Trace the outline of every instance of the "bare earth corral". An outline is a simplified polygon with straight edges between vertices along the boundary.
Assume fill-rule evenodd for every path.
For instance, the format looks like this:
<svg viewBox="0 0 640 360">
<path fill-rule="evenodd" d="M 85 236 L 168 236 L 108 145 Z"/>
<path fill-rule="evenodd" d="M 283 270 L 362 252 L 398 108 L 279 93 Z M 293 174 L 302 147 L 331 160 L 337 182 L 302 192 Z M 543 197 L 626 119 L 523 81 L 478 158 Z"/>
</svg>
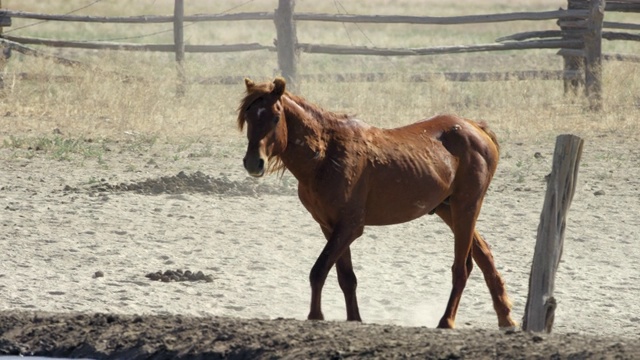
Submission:
<svg viewBox="0 0 640 360">
<path fill-rule="evenodd" d="M 100 159 L 59 160 L 41 150 L 1 148 L 0 197 L 2 257 L 0 267 L 0 354 L 29 354 L 107 358 L 259 358 L 423 357 L 428 358 L 639 358 L 640 310 L 640 275 L 636 265 L 640 252 L 637 242 L 640 177 L 638 140 L 617 133 L 586 139 L 576 193 L 568 218 L 564 252 L 556 283 L 557 312 L 553 335 L 498 331 L 494 311 L 480 272 L 474 269 L 464 294 L 457 319 L 458 331 L 433 330 L 443 311 L 450 289 L 453 243 L 450 231 L 435 217 L 426 217 L 410 223 L 390 227 L 368 228 L 352 249 L 358 281 L 363 324 L 344 323 L 344 302 L 334 274 L 328 278 L 322 303 L 328 322 L 305 322 L 309 298 L 308 273 L 324 242 L 318 227 L 296 199 L 295 180 L 288 175 L 248 180 L 241 165 L 244 144 L 240 135 L 209 150 L 166 143 L 135 147 L 126 142 L 95 144 L 106 152 Z M 553 152 L 553 138 L 530 143 L 503 140 L 501 160 L 477 226 L 490 244 L 513 301 L 516 320 L 523 316 L 536 233 Z M 150 272 L 178 269 L 204 272 L 214 281 L 154 281 L 144 276 Z"/>
<path fill-rule="evenodd" d="M 490 245 L 512 300 L 514 319 L 522 319 L 527 295 L 529 273 L 556 135 L 567 130 L 586 139 L 575 197 L 568 215 L 564 253 L 555 284 L 558 305 L 552 335 L 500 331 L 484 281 L 476 266 L 468 282 L 453 331 L 435 330 L 450 292 L 454 242 L 450 230 L 434 215 L 396 226 L 368 228 L 352 247 L 363 324 L 346 323 L 343 295 L 332 272 L 322 293 L 326 322 L 305 322 L 310 298 L 308 275 L 325 242 L 320 229 L 296 198 L 296 184 L 289 174 L 249 180 L 242 166 L 246 138 L 234 129 L 243 84 L 190 86 L 184 97 L 175 97 L 176 70 L 173 54 L 35 47 L 41 52 L 80 61 L 85 67 L 68 67 L 15 52 L 3 69 L 4 88 L 0 93 L 0 353 L 99 358 L 384 358 L 549 359 L 640 359 L 640 272 L 637 265 L 640 258 L 640 138 L 640 74 L 635 63 L 604 62 L 605 112 L 590 113 L 582 97 L 565 96 L 560 81 L 521 81 L 478 83 L 454 83 L 436 79 L 429 83 L 407 83 L 404 79 L 415 74 L 449 71 L 561 70 L 562 61 L 553 49 L 518 52 L 399 57 L 374 57 L 303 54 L 298 74 L 390 73 L 391 81 L 370 83 L 303 83 L 299 94 L 327 109 L 353 113 L 375 126 L 400 126 L 423 117 L 448 112 L 487 121 L 501 141 L 501 159 L 477 226 Z M 492 43 L 498 37 L 525 32 L 558 29 L 555 20 L 448 26 L 345 24 L 300 21 L 296 24 L 299 42 L 377 47 L 423 47 Z M 507 0 L 451 2 L 415 0 L 375 1 L 298 1 L 296 12 L 446 16 L 554 10 L 568 2 L 556 0 Z M 171 24 L 87 24 L 12 18 L 12 35 L 65 40 L 102 40 L 147 43 L 172 43 Z M 1 5 L 15 11 L 102 16 L 172 15 L 174 1 L 4 0 Z M 277 55 L 269 50 L 222 54 L 188 54 L 184 67 L 189 80 L 230 75 L 252 76 L 255 81 L 272 79 L 278 68 Z M 274 43 L 273 22 L 206 22 L 185 25 L 185 41 L 190 44 Z M 275 1 L 187 1 L 185 13 L 272 12 Z M 603 41 L 604 53 L 639 54 L 637 41 Z M 608 11 L 605 21 L 637 23 L 632 13 L 611 17 Z M 176 272 L 161 278 L 147 275 L 170 270 Z M 22 74 L 33 74 L 38 81 L 22 80 Z"/>
</svg>

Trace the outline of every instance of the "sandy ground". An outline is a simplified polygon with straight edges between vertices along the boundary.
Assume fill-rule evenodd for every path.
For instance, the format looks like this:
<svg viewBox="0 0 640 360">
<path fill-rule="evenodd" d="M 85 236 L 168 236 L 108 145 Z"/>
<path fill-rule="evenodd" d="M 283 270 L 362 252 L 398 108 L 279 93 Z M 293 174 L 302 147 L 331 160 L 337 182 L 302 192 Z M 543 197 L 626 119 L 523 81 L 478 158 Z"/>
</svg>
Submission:
<svg viewBox="0 0 640 360">
<path fill-rule="evenodd" d="M 28 158 L 14 149 L 0 149 L 0 247 L 0 303 L 4 327 L 0 345 L 7 344 L 10 314 L 35 311 L 54 313 L 105 313 L 117 315 L 171 315 L 230 318 L 231 323 L 249 319 L 306 318 L 309 300 L 308 274 L 324 243 L 320 230 L 295 197 L 295 180 L 287 174 L 281 179 L 274 176 L 261 180 L 247 179 L 241 164 L 244 148 L 241 135 L 238 140 L 221 141 L 210 156 L 198 156 L 197 144 L 188 149 L 170 144 L 158 144 L 142 149 L 112 142 L 102 159 L 61 161 L 36 150 Z M 557 306 L 554 333 L 560 335 L 575 333 L 593 338 L 614 338 L 632 344 L 640 335 L 640 282 L 638 234 L 640 227 L 640 148 L 637 140 L 613 134 L 586 139 L 576 194 L 568 218 L 563 258 L 556 281 Z M 365 324 L 379 324 L 434 328 L 443 311 L 450 290 L 453 243 L 449 230 L 435 217 L 426 217 L 410 223 L 387 227 L 369 227 L 352 248 L 361 310 Z M 514 305 L 514 317 L 519 320 L 523 315 L 538 222 L 546 188 L 544 177 L 550 172 L 554 138 L 534 144 L 502 141 L 502 159 L 484 205 L 478 228 L 490 244 Z M 474 269 L 464 294 L 457 319 L 458 329 L 498 337 L 497 322 L 481 273 Z M 344 302 L 332 270 L 323 294 L 323 309 L 327 320 L 345 319 Z M 203 272 L 213 280 L 161 282 L 146 278 L 147 273 L 177 269 Z"/>
</svg>

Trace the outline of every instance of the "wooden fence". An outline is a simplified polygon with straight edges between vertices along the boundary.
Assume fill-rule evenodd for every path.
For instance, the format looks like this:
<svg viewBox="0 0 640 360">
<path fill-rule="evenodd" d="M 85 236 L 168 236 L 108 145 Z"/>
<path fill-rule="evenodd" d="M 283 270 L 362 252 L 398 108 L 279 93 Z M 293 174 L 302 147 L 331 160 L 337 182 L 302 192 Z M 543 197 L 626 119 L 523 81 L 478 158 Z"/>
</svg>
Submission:
<svg viewBox="0 0 640 360">
<path fill-rule="evenodd" d="M 279 0 L 279 5 L 275 12 L 254 12 L 248 13 L 184 15 L 184 0 L 175 0 L 174 14 L 170 16 L 138 16 L 118 17 L 55 15 L 6 10 L 0 11 L 0 26 L 10 26 L 12 17 L 54 21 L 97 22 L 102 23 L 173 23 L 174 44 L 138 44 L 128 43 L 69 41 L 2 35 L 0 29 L 0 41 L 4 46 L 23 53 L 34 54 L 38 52 L 25 46 L 30 45 L 92 49 L 110 49 L 114 50 L 175 52 L 180 82 L 179 92 L 184 91 L 185 75 L 182 65 L 186 53 L 210 53 L 267 50 L 277 52 L 280 71 L 292 86 L 305 78 L 359 81 L 379 80 L 390 74 L 355 74 L 299 75 L 297 67 L 300 52 L 342 55 L 402 56 L 419 56 L 476 52 L 534 49 L 558 49 L 565 62 L 564 70 L 558 71 L 535 70 L 522 72 L 458 73 L 439 74 L 449 80 L 458 81 L 476 81 L 522 79 L 562 79 L 565 83 L 565 91 L 575 91 L 583 84 L 594 109 L 601 108 L 602 91 L 601 66 L 602 59 L 640 61 L 640 57 L 601 54 L 601 42 L 603 38 L 611 40 L 640 40 L 640 35 L 624 33 L 602 31 L 603 27 L 631 30 L 640 29 L 640 25 L 603 22 L 604 11 L 625 11 L 640 12 L 640 2 L 636 0 L 569 0 L 567 10 L 494 14 L 446 17 L 412 16 L 344 15 L 304 13 L 294 12 L 295 0 Z M 557 20 L 560 30 L 520 33 L 497 39 L 495 43 L 421 48 L 385 48 L 323 44 L 298 43 L 295 24 L 299 21 L 317 21 L 326 22 L 418 24 L 442 25 L 505 22 L 523 20 Z M 275 22 L 277 37 L 275 46 L 252 43 L 225 45 L 185 45 L 183 39 L 183 22 L 245 21 L 250 20 L 270 20 Z M 240 76 L 205 79 L 199 83 L 226 83 L 241 80 Z M 421 74 L 410 77 L 410 81 L 429 81 L 435 74 Z"/>
</svg>

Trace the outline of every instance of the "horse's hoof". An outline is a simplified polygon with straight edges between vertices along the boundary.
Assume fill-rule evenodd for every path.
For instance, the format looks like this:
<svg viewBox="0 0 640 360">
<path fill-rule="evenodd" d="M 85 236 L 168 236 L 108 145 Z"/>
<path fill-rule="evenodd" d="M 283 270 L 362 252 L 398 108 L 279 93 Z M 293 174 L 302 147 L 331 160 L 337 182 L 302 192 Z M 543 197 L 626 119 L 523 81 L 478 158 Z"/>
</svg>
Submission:
<svg viewBox="0 0 640 360">
<path fill-rule="evenodd" d="M 517 326 L 502 326 L 498 329 L 502 332 L 509 334 L 515 333 L 518 329 Z"/>
<path fill-rule="evenodd" d="M 443 319 L 445 318 L 441 319 L 437 327 L 437 328 L 442 329 L 453 329 L 455 326 L 453 321 L 449 319 Z"/>
<path fill-rule="evenodd" d="M 507 317 L 506 320 L 503 321 L 499 321 L 499 326 L 500 330 L 517 330 L 518 327 L 518 323 L 511 319 L 511 317 Z"/>
<path fill-rule="evenodd" d="M 309 314 L 307 318 L 307 320 L 324 320 L 324 318 L 323 314 Z"/>
</svg>

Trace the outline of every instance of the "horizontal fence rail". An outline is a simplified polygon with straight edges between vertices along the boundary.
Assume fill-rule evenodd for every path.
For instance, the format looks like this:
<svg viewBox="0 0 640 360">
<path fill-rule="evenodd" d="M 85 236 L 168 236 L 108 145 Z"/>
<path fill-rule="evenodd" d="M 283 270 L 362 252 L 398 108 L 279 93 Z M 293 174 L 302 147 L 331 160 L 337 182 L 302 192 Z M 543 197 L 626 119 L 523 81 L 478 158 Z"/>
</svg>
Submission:
<svg viewBox="0 0 640 360">
<path fill-rule="evenodd" d="M 450 54 L 476 52 L 497 51 L 531 49 L 541 49 L 545 48 L 549 49 L 560 48 L 582 48 L 582 42 L 575 40 L 542 40 L 534 41 L 469 45 L 445 46 L 440 47 L 422 48 L 393 49 L 362 47 L 334 45 L 320 45 L 300 43 L 298 48 L 305 53 L 316 53 L 342 55 L 365 55 L 388 56 L 432 55 Z"/>
<path fill-rule="evenodd" d="M 126 16 L 109 16 L 111 17 L 99 16 L 67 15 L 57 15 L 18 11 L 4 10 L 0 12 L 0 17 L 26 18 L 31 19 L 53 21 L 80 22 L 97 23 L 174 23 L 174 16 L 154 15 Z M 254 12 L 250 13 L 222 14 L 207 14 L 185 15 L 182 21 L 189 22 L 218 21 L 235 21 L 258 20 L 273 20 L 274 16 L 272 12 Z"/>
<path fill-rule="evenodd" d="M 604 9 L 605 11 L 618 12 L 640 12 L 640 2 L 636 0 L 608 0 Z M 576 4 L 570 7 L 577 9 L 589 9 L 589 1 L 582 0 L 574 3 Z M 569 1 L 572 2 L 572 0 Z"/>
<path fill-rule="evenodd" d="M 280 71 L 294 86 L 297 73 L 297 59 L 300 53 L 339 55 L 400 56 L 420 56 L 515 50 L 544 49 L 558 49 L 565 62 L 564 70 L 560 72 L 544 71 L 490 73 L 445 73 L 439 78 L 455 81 L 479 81 L 537 79 L 562 79 L 565 83 L 565 90 L 586 84 L 586 95 L 598 100 L 601 80 L 599 70 L 601 60 L 611 60 L 640 62 L 640 56 L 628 54 L 601 54 L 601 39 L 612 40 L 640 41 L 640 35 L 615 31 L 603 31 L 603 29 L 640 30 L 640 24 L 603 21 L 604 11 L 640 12 L 640 0 L 568 0 L 568 8 L 550 11 L 489 14 L 442 17 L 391 15 L 362 15 L 307 13 L 297 13 L 293 11 L 295 0 L 279 0 L 279 5 L 275 12 L 249 12 L 229 14 L 201 14 L 185 15 L 183 0 L 175 0 L 175 15 L 104 16 L 94 16 L 63 14 L 46 14 L 0 9 L 0 28 L 10 26 L 12 17 L 48 21 L 137 24 L 156 23 L 174 23 L 174 44 L 149 44 L 94 41 L 73 41 L 4 35 L 0 35 L 0 44 L 25 54 L 48 57 L 60 63 L 77 66 L 78 62 L 51 56 L 24 46 L 33 45 L 86 49 L 101 49 L 131 51 L 175 52 L 180 77 L 184 77 L 183 63 L 184 53 L 213 53 L 259 51 L 277 52 Z M 444 46 L 420 48 L 393 48 L 303 43 L 297 41 L 294 22 L 299 21 L 386 24 L 453 25 L 518 21 L 541 21 L 555 20 L 560 30 L 531 31 L 499 37 L 494 43 Z M 274 21 L 277 33 L 275 44 L 244 43 L 219 45 L 198 45 L 184 44 L 182 30 L 185 22 L 255 21 Z M 375 74 L 349 74 L 327 75 L 337 81 L 378 81 L 382 75 Z M 435 77 L 431 74 L 421 74 L 409 77 L 410 81 L 426 81 Z M 228 76 L 223 79 L 194 80 L 195 83 L 223 83 L 230 81 Z M 320 79 L 325 77 L 317 75 L 300 75 L 298 79 Z M 584 80 L 575 74 L 583 74 Z"/>
<path fill-rule="evenodd" d="M 145 44 L 127 43 L 105 42 L 66 41 L 60 40 L 49 40 L 45 39 L 4 35 L 3 38 L 12 41 L 23 44 L 42 45 L 56 47 L 92 49 L 102 49 L 134 51 L 171 52 L 175 52 L 175 44 Z M 267 46 L 256 43 L 250 43 L 246 44 L 214 45 L 194 45 L 184 44 L 184 52 L 198 53 L 235 52 L 245 51 L 268 50 L 275 51 L 275 46 Z"/>
<path fill-rule="evenodd" d="M 548 20 L 570 18 L 588 18 L 589 14 L 586 10 L 557 10 L 556 11 L 536 12 L 522 12 L 499 14 L 476 15 L 445 17 L 411 16 L 394 16 L 372 15 L 342 15 L 310 14 L 300 13 L 293 16 L 294 20 L 317 21 L 346 22 L 355 23 L 380 23 L 403 24 L 444 25 L 459 25 L 481 23 L 488 23 L 531 20 Z"/>
<path fill-rule="evenodd" d="M 414 16 L 380 15 L 356 15 L 332 14 L 294 13 L 293 20 L 300 21 L 340 22 L 359 23 L 411 24 L 453 25 L 533 20 L 550 20 L 570 18 L 588 18 L 589 14 L 588 10 L 557 10 L 541 12 L 524 12 L 444 17 Z M 171 23 L 175 20 L 173 16 L 146 15 L 122 17 L 86 16 L 78 15 L 53 15 L 19 11 L 4 10 L 0 13 L 0 17 L 24 18 L 41 20 L 102 23 Z M 274 14 L 269 12 L 251 12 L 249 13 L 223 14 L 216 15 L 208 14 L 185 15 L 183 21 L 188 22 L 219 21 L 274 20 Z"/>
<path fill-rule="evenodd" d="M 618 22 L 614 22 L 604 21 L 603 23 L 603 27 L 606 28 L 618 29 L 635 30 L 640 30 L 640 24 L 622 23 Z"/>
</svg>

